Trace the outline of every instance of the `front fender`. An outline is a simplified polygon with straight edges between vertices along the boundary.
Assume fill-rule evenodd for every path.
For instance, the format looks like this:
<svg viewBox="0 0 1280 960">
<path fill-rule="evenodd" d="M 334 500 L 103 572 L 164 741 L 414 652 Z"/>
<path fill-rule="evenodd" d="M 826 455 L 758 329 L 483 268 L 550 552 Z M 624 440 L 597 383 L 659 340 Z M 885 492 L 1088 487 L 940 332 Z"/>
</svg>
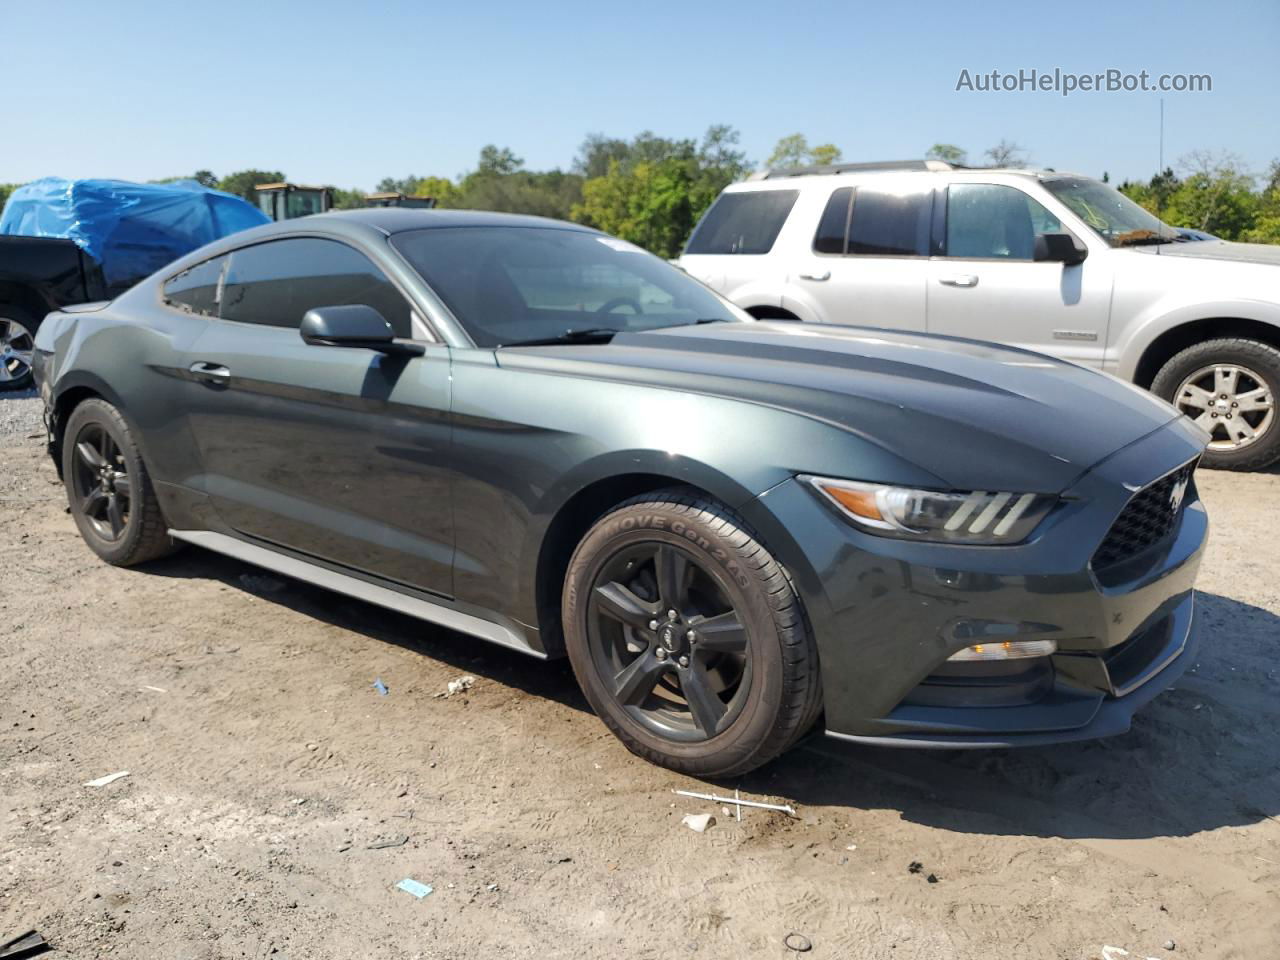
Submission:
<svg viewBox="0 0 1280 960">
<path fill-rule="evenodd" d="M 1237 298 L 1176 304 L 1165 300 L 1159 301 L 1126 325 L 1115 345 L 1115 372 L 1117 376 L 1132 381 L 1146 351 L 1164 334 L 1186 324 L 1217 318 L 1257 321 L 1273 326 L 1280 332 L 1280 304 L 1256 299 Z"/>
</svg>

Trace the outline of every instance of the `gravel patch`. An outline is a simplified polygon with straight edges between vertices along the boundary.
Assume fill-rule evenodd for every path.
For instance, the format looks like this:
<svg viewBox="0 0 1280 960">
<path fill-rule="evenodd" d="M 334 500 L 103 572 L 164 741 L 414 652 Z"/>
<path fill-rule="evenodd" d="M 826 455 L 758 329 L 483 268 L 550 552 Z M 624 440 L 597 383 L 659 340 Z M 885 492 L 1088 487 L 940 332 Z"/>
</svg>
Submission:
<svg viewBox="0 0 1280 960">
<path fill-rule="evenodd" d="M 36 390 L 33 389 L 8 393 L 0 393 L 0 437 L 26 437 L 32 434 L 42 434 L 44 429 L 42 419 L 42 403 Z"/>
</svg>

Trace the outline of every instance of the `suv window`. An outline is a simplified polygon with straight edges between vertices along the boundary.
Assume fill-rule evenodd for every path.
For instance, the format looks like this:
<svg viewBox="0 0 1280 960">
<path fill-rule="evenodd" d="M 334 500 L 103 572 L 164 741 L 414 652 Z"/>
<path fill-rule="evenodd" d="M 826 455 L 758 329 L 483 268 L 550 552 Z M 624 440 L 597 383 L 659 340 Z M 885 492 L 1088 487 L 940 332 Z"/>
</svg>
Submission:
<svg viewBox="0 0 1280 960">
<path fill-rule="evenodd" d="M 945 256 L 966 258 L 1033 259 L 1035 236 L 1042 233 L 1061 232 L 1063 228 L 1057 217 L 1024 192 L 1013 187 L 993 184 L 953 184 L 948 188 Z"/>
<path fill-rule="evenodd" d="M 403 295 L 365 255 L 339 241 L 315 238 L 292 238 L 262 243 L 232 251 L 221 298 L 221 319 L 274 326 L 297 327 L 306 312 L 314 307 L 362 304 L 377 308 L 399 337 L 411 337 L 410 305 Z"/>
<path fill-rule="evenodd" d="M 853 189 L 847 187 L 836 190 L 829 200 L 820 220 L 814 243 L 814 252 L 826 254 L 844 254 L 849 222 L 849 216 Z"/>
<path fill-rule="evenodd" d="M 216 317 L 218 313 L 218 300 L 221 289 L 220 284 L 223 268 L 226 262 L 226 256 L 220 256 L 193 266 L 165 282 L 161 292 L 166 303 L 200 316 Z"/>
<path fill-rule="evenodd" d="M 701 220 L 690 239 L 685 252 L 689 254 L 768 254 L 799 193 L 795 190 L 762 190 L 758 191 L 724 193 L 715 202 Z"/>
<path fill-rule="evenodd" d="M 838 189 L 831 196 L 819 222 L 814 241 L 814 249 L 816 253 L 894 256 L 927 256 L 929 252 L 930 222 L 932 211 L 932 191 L 927 189 L 906 191 L 859 187 Z"/>
<path fill-rule="evenodd" d="M 932 189 L 896 190 L 860 187 L 855 191 L 848 235 L 847 254 L 894 256 L 928 256 L 932 200 Z"/>
</svg>

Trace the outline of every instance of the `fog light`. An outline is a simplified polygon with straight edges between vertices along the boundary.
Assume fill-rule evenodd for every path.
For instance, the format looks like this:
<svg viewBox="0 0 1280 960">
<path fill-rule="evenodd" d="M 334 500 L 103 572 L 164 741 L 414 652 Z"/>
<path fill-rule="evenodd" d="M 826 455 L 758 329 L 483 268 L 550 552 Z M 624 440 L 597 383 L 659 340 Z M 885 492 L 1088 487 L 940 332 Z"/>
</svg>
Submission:
<svg viewBox="0 0 1280 960">
<path fill-rule="evenodd" d="M 959 651 L 947 659 L 953 662 L 993 661 L 1032 658 L 1050 655 L 1057 651 L 1056 640 L 1032 640 L 1030 641 L 1005 641 L 972 645 Z"/>
</svg>

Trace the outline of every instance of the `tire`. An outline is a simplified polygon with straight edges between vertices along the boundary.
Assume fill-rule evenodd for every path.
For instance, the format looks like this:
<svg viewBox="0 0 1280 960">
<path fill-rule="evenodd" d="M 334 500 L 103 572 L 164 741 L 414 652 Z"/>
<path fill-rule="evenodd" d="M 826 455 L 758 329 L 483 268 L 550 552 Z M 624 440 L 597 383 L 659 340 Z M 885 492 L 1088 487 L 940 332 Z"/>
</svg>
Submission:
<svg viewBox="0 0 1280 960">
<path fill-rule="evenodd" d="M 1201 462 L 1206 467 L 1233 470 L 1259 470 L 1280 460 L 1280 413 L 1276 409 L 1276 395 L 1280 388 L 1280 350 L 1266 343 L 1242 338 L 1225 338 L 1199 343 L 1180 352 L 1166 363 L 1152 383 L 1151 392 L 1169 401 L 1211 433 L 1213 438 Z"/>
<path fill-rule="evenodd" d="M 698 777 L 731 777 L 752 770 L 786 750 L 810 729 L 822 708 L 818 654 L 799 599 L 783 569 L 742 520 L 724 506 L 693 491 L 670 489 L 633 498 L 604 515 L 587 533 L 570 559 L 561 606 L 567 651 L 580 686 L 597 715 L 631 752 L 658 765 Z"/>
<path fill-rule="evenodd" d="M 177 549 L 170 537 L 152 484 L 132 432 L 117 409 L 106 401 L 94 398 L 84 401 L 71 412 L 64 432 L 61 451 L 64 483 L 68 494 L 70 511 L 84 540 L 100 558 L 115 566 L 132 566 L 167 555 Z"/>
<path fill-rule="evenodd" d="M 0 391 L 16 391 L 28 389 L 33 385 L 32 360 L 35 336 L 40 322 L 25 311 L 10 305 L 0 305 Z"/>
</svg>

